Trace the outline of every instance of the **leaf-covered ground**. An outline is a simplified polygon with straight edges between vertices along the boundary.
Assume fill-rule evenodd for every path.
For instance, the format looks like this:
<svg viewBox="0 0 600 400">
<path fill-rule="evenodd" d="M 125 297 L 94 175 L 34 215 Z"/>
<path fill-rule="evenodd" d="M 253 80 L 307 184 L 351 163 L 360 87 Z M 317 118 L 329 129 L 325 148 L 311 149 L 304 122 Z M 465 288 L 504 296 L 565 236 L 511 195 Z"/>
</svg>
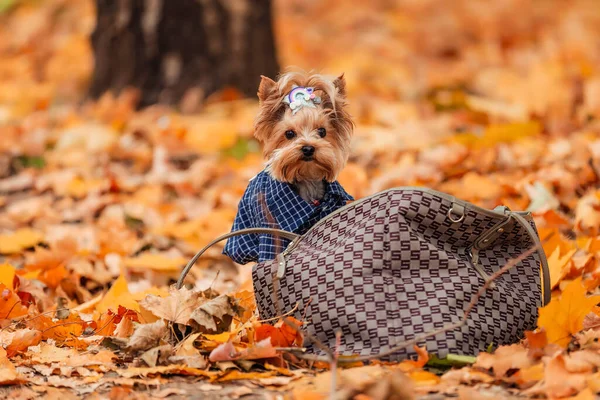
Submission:
<svg viewBox="0 0 600 400">
<path fill-rule="evenodd" d="M 357 125 L 351 161 L 339 180 L 356 199 L 393 186 L 425 185 L 490 208 L 500 204 L 534 213 L 551 269 L 553 302 L 540 311 L 539 328 L 520 343 L 477 356 L 474 364 L 446 370 L 421 348 L 419 359 L 395 364 L 351 365 L 332 374 L 327 364 L 307 364 L 280 349 L 302 345 L 296 331 L 280 321 L 273 329 L 255 316 L 249 266 L 236 266 L 214 249 L 191 272 L 186 290 L 169 289 L 183 265 L 199 247 L 229 230 L 247 180 L 263 168 L 259 151 L 252 139 L 252 123 L 258 103 L 239 99 L 231 89 L 210 97 L 200 113 L 183 115 L 174 108 L 154 107 L 136 113 L 134 92 L 105 96 L 97 102 L 84 101 L 93 63 L 88 39 L 94 25 L 94 8 L 91 0 L 0 1 L 0 372 L 1 396 L 21 399 L 42 398 L 270 398 L 275 392 L 297 399 L 326 399 L 335 384 L 335 398 L 374 399 L 455 396 L 463 398 L 529 396 L 592 398 L 600 391 L 600 296 L 600 31 L 600 9 L 595 1 L 456 0 L 384 1 L 275 1 L 276 30 L 281 63 L 347 75 L 352 110 Z"/>
</svg>

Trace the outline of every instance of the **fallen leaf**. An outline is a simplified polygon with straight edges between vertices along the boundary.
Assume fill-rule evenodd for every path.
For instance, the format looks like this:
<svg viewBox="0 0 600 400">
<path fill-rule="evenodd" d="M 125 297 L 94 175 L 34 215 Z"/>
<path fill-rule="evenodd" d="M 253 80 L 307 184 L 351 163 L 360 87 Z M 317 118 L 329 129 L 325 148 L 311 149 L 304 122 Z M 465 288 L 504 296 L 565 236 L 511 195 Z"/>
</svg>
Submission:
<svg viewBox="0 0 600 400">
<path fill-rule="evenodd" d="M 218 376 L 214 376 L 211 381 L 214 382 L 223 382 L 239 380 L 254 380 L 267 378 L 272 377 L 277 373 L 273 371 L 265 372 L 243 372 L 233 369 L 229 369 L 223 374 Z"/>
<path fill-rule="evenodd" d="M 549 343 L 555 343 L 566 348 L 571 339 L 572 335 L 578 333 L 583 327 L 583 322 L 585 317 L 600 301 L 600 296 L 596 296 L 586 297 L 586 291 L 582 284 L 581 278 L 577 278 L 568 284 L 561 294 L 560 298 L 553 298 L 551 302 L 546 306 L 539 309 L 538 327 L 545 329 Z"/>
<path fill-rule="evenodd" d="M 576 251 L 576 248 L 561 256 L 561 250 L 557 246 L 548 259 L 548 263 L 550 275 L 551 287 L 552 289 L 556 287 L 561 280 L 566 276 L 569 271 L 568 265 L 570 265 L 572 258 Z"/>
<path fill-rule="evenodd" d="M 140 357 L 141 360 L 145 362 L 147 366 L 151 367 L 155 367 L 158 365 L 162 365 L 166 364 L 173 351 L 173 347 L 169 344 L 158 346 L 144 352 Z"/>
<path fill-rule="evenodd" d="M 164 320 L 159 320 L 150 324 L 139 324 L 135 329 L 134 334 L 128 339 L 127 349 L 133 352 L 147 350 L 160 344 L 168 335 L 168 330 Z"/>
<path fill-rule="evenodd" d="M 493 369 L 494 375 L 498 378 L 503 377 L 507 371 L 514 369 L 522 369 L 527 368 L 534 364 L 534 360 L 529 357 L 528 351 L 521 343 L 508 346 L 501 346 L 492 354 L 483 352 L 478 355 L 475 365 L 473 366 L 485 369 Z"/>
<path fill-rule="evenodd" d="M 7 288 L 4 284 L 0 283 L 0 320 L 5 319 L 13 319 L 27 314 L 28 307 L 22 304 L 21 300 L 18 295 L 11 290 Z"/>
<path fill-rule="evenodd" d="M 191 323 L 194 328 L 203 332 L 219 333 L 229 328 L 232 318 L 238 315 L 238 310 L 232 298 L 226 295 L 221 295 L 213 299 L 208 300 L 195 309 L 190 316 L 188 323 Z"/>
<path fill-rule="evenodd" d="M 134 310 L 139 312 L 140 310 L 138 303 L 132 299 L 132 296 L 128 289 L 127 282 L 122 274 L 113 284 L 109 291 L 104 296 L 101 301 L 97 304 L 96 309 L 100 312 L 104 313 L 110 309 L 116 312 L 120 305 L 128 309 Z"/>
<path fill-rule="evenodd" d="M 160 375 L 176 375 L 199 376 L 211 378 L 216 375 L 214 372 L 204 371 L 205 370 L 179 365 L 169 365 L 171 366 L 147 367 L 136 367 L 125 369 L 120 369 L 116 371 L 120 376 L 128 378 L 137 377 L 144 377 Z"/>
<path fill-rule="evenodd" d="M 42 332 L 42 340 L 52 339 L 61 345 L 63 345 L 80 348 L 87 348 L 88 344 L 81 340 L 82 335 L 87 323 L 81 319 L 78 315 L 71 313 L 68 318 L 55 321 L 44 315 L 39 315 L 31 319 L 27 322 L 27 326 Z"/>
<path fill-rule="evenodd" d="M 546 364 L 544 378 L 540 385 L 535 386 L 525 392 L 527 394 L 544 394 L 550 398 L 563 397 L 574 395 L 586 387 L 586 374 L 578 372 L 569 372 L 565 366 L 565 359 L 563 354 L 558 354 L 548 360 Z"/>
<path fill-rule="evenodd" d="M 12 339 L 11 343 L 6 347 L 6 355 L 10 358 L 19 353 L 25 352 L 30 346 L 34 346 L 38 344 L 42 339 L 42 334 L 40 331 L 27 329 L 19 329 L 15 334 Z"/>
<path fill-rule="evenodd" d="M 417 354 L 418 358 L 417 360 L 405 360 L 401 362 L 398 366 L 399 369 L 405 372 L 410 370 L 422 368 L 429 360 L 429 356 L 427 352 L 425 347 L 419 347 L 414 344 L 413 348 Z"/>
<path fill-rule="evenodd" d="M 208 359 L 213 362 L 222 361 L 247 360 L 259 359 L 277 357 L 277 352 L 272 345 L 269 337 L 248 348 L 238 350 L 231 342 L 224 343 L 220 345 L 211 352 Z"/>
<path fill-rule="evenodd" d="M 533 358 L 538 358 L 544 355 L 544 350 L 548 342 L 546 333 L 544 329 L 540 329 L 535 331 L 526 331 L 525 336 L 527 340 L 527 346 L 529 350 L 529 356 Z"/>
<path fill-rule="evenodd" d="M 15 231 L 9 234 L 0 234 L 0 253 L 5 254 L 10 254 L 17 253 L 27 248 L 35 246 L 43 240 L 43 234 L 35 230 L 28 228 L 24 228 Z"/>
<path fill-rule="evenodd" d="M 136 257 L 127 258 L 122 261 L 127 268 L 146 270 L 152 270 L 170 272 L 179 272 L 184 265 L 186 264 L 188 260 L 182 257 L 170 258 L 160 254 L 150 253 L 144 253 Z"/>
<path fill-rule="evenodd" d="M 428 371 L 419 370 L 415 370 L 407 373 L 408 377 L 418 386 L 429 386 L 438 384 L 442 380 L 438 376 Z"/>
<path fill-rule="evenodd" d="M 303 337 L 301 332 L 296 328 L 302 326 L 302 322 L 292 317 L 285 317 L 285 318 L 277 322 L 275 326 L 267 324 L 262 324 L 255 328 L 255 340 L 259 342 L 267 338 L 270 338 L 272 345 L 276 347 L 286 347 L 301 346 L 303 342 Z"/>
<path fill-rule="evenodd" d="M 161 297 L 153 295 L 149 295 L 139 302 L 142 307 L 152 313 L 156 316 L 172 322 L 183 324 L 187 324 L 194 312 L 205 300 L 200 292 L 195 292 L 185 288 L 178 289 L 170 288 L 168 297 Z"/>
<path fill-rule="evenodd" d="M 3 263 L 5 264 L 0 264 L 0 284 L 3 284 L 7 288 L 11 290 L 15 289 L 14 288 L 15 270 L 13 266 L 7 263 Z"/>
<path fill-rule="evenodd" d="M 15 367 L 7 357 L 7 352 L 2 348 L 0 348 L 0 385 L 12 385 L 20 383 L 24 380 L 17 372 Z"/>
</svg>

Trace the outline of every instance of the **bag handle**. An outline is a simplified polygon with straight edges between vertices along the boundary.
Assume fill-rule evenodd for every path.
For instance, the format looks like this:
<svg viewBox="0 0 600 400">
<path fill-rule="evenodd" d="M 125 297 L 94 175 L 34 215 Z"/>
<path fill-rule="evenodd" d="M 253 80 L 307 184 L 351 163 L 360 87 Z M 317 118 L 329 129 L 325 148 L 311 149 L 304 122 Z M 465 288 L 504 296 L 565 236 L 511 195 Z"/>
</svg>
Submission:
<svg viewBox="0 0 600 400">
<path fill-rule="evenodd" d="M 279 236 L 292 241 L 301 236 L 294 233 L 282 230 L 269 228 L 247 228 L 225 234 L 214 239 L 195 254 L 193 258 L 189 261 L 183 269 L 177 282 L 176 288 L 179 289 L 183 286 L 183 282 L 189 271 L 199 258 L 210 248 L 217 243 L 232 237 L 248 234 L 270 234 L 274 236 Z"/>
<path fill-rule="evenodd" d="M 544 252 L 541 242 L 537 234 L 533 228 L 529 223 L 522 215 L 517 212 L 511 212 L 510 214 L 527 232 L 533 241 L 535 246 L 539 249 L 537 251 L 540 255 L 542 272 L 543 286 L 543 305 L 547 305 L 551 300 L 551 295 L 550 274 L 547 259 Z"/>
</svg>

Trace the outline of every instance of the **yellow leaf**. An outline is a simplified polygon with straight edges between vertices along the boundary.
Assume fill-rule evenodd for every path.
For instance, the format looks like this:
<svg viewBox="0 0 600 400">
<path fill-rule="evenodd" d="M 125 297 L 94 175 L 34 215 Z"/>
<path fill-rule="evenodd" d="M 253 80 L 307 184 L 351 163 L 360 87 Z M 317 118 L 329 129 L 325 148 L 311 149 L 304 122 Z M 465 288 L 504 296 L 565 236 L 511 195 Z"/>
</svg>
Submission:
<svg viewBox="0 0 600 400">
<path fill-rule="evenodd" d="M 140 310 L 138 303 L 133 298 L 127 287 L 127 282 L 123 275 L 120 275 L 113 285 L 96 307 L 99 312 L 103 313 L 111 309 L 116 312 L 119 305 L 139 312 Z"/>
<path fill-rule="evenodd" d="M 544 377 L 544 364 L 540 362 L 534 365 L 518 370 L 510 379 L 518 384 L 518 385 L 529 386 L 532 384 L 530 383 L 541 381 Z"/>
<path fill-rule="evenodd" d="M 108 186 L 108 182 L 103 180 L 84 180 L 79 177 L 74 177 L 68 184 L 66 188 L 66 194 L 76 198 L 82 198 L 87 196 L 91 192 L 100 190 Z"/>
<path fill-rule="evenodd" d="M 548 263 L 550 275 L 551 286 L 552 290 L 566 275 L 569 271 L 566 265 L 570 264 L 572 256 L 576 253 L 576 249 L 571 250 L 561 257 L 560 254 L 560 247 L 556 247 L 552 254 L 548 259 Z"/>
<path fill-rule="evenodd" d="M 0 265 L 0 284 L 4 284 L 7 288 L 13 288 L 13 284 L 15 275 L 15 268 L 11 265 L 7 263 Z"/>
<path fill-rule="evenodd" d="M 440 382 L 442 380 L 438 376 L 430 372 L 422 370 L 416 370 L 408 373 L 408 376 L 418 385 L 434 385 Z"/>
<path fill-rule="evenodd" d="M 214 335 L 208 334 L 204 334 L 203 336 L 208 340 L 220 343 L 225 343 L 229 340 L 230 336 L 230 332 L 224 332 L 220 334 L 212 334 Z"/>
<path fill-rule="evenodd" d="M 459 143 L 477 148 L 492 147 L 500 143 L 512 142 L 525 137 L 537 135 L 541 132 L 541 124 L 535 120 L 526 122 L 492 125 L 488 126 L 483 135 L 469 134 L 456 135 L 451 140 Z"/>
<path fill-rule="evenodd" d="M 29 271 L 22 275 L 19 276 L 21 276 L 25 279 L 31 280 L 38 279 L 42 271 L 40 270 L 32 270 L 34 271 Z"/>
<path fill-rule="evenodd" d="M 154 270 L 161 271 L 172 272 L 179 271 L 182 266 L 186 264 L 188 260 L 182 257 L 172 258 L 166 257 L 165 255 L 153 253 L 145 253 L 135 257 L 124 259 L 124 265 L 130 268 Z"/>
<path fill-rule="evenodd" d="M 582 283 L 581 276 L 568 284 L 564 289 L 560 297 L 554 299 L 546 306 L 539 309 L 538 326 L 546 330 L 549 343 L 555 343 L 566 348 L 570 341 L 572 335 L 579 332 L 583 327 L 583 321 L 585 317 L 600 301 L 600 296 L 596 296 L 586 297 L 586 291 Z"/>
<path fill-rule="evenodd" d="M 223 382 L 237 380 L 242 380 L 259 379 L 271 377 L 278 374 L 274 371 L 262 372 L 243 372 L 233 369 L 228 370 L 219 377 L 214 377 L 211 381 Z"/>
<path fill-rule="evenodd" d="M 10 234 L 6 234 L 0 235 L 0 253 L 7 254 L 17 253 L 27 248 L 32 247 L 42 241 L 43 235 L 39 232 L 29 228 L 22 228 Z"/>
<path fill-rule="evenodd" d="M 167 297 L 169 294 L 168 290 L 167 290 L 163 288 L 152 287 L 140 292 L 138 292 L 131 294 L 132 299 L 139 301 L 143 299 L 148 295 L 154 295 L 160 297 Z"/>
</svg>

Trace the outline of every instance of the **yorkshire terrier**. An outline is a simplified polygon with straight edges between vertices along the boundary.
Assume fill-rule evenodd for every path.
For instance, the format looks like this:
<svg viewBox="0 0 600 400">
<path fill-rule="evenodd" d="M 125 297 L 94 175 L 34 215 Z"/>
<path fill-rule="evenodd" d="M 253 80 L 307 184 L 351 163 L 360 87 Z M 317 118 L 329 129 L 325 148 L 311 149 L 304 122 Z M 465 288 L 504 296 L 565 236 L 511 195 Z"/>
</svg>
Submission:
<svg viewBox="0 0 600 400">
<path fill-rule="evenodd" d="M 262 76 L 258 91 L 259 111 L 255 123 L 255 138 L 263 145 L 263 153 L 266 159 L 266 168 L 251 180 L 240 202 L 232 231 L 248 228 L 276 228 L 303 235 L 316 222 L 353 199 L 336 180 L 348 160 L 354 124 L 347 110 L 345 80 L 343 75 L 331 80 L 321 75 L 290 72 L 281 75 L 277 81 Z M 239 264 L 254 261 L 272 260 L 285 244 L 285 239 L 278 247 L 270 234 L 246 234 L 230 238 L 223 252 Z"/>
</svg>

